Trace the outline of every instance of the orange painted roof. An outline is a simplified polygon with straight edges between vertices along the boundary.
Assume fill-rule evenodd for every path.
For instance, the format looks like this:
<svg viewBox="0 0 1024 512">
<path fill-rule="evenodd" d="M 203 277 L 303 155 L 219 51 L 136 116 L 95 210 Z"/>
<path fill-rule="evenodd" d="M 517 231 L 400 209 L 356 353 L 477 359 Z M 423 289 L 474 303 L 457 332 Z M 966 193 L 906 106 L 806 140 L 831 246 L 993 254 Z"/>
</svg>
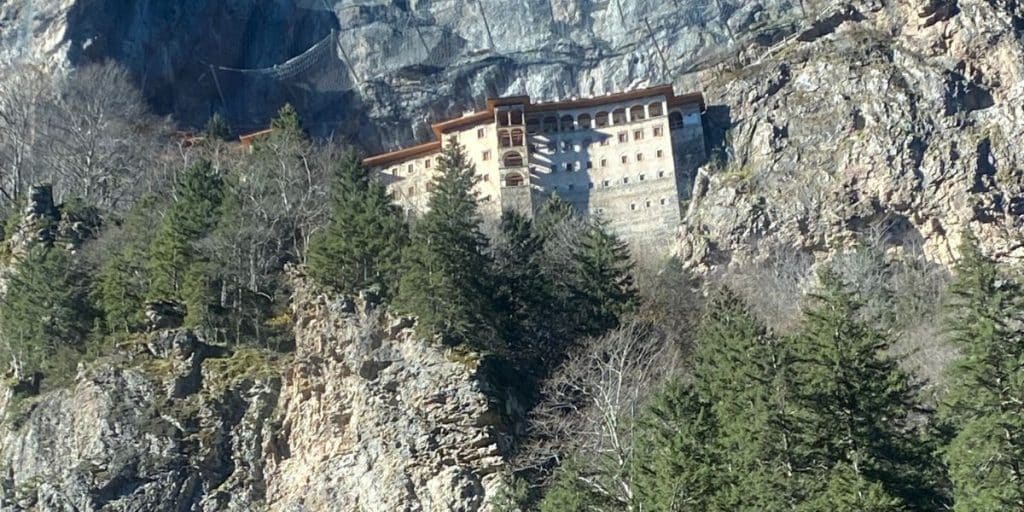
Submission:
<svg viewBox="0 0 1024 512">
<path fill-rule="evenodd" d="M 676 96 L 672 85 L 662 85 L 653 87 L 589 98 L 533 104 L 529 96 L 516 96 L 501 98 L 487 98 L 485 110 L 458 118 L 442 121 L 432 125 L 436 141 L 369 157 L 364 160 L 364 164 L 371 167 L 384 166 L 440 150 L 444 133 L 455 129 L 493 121 L 495 109 L 500 106 L 522 105 L 526 113 L 585 108 L 652 96 L 664 95 L 670 107 L 685 104 L 698 103 L 702 111 L 706 107 L 703 93 L 697 92 Z"/>
</svg>

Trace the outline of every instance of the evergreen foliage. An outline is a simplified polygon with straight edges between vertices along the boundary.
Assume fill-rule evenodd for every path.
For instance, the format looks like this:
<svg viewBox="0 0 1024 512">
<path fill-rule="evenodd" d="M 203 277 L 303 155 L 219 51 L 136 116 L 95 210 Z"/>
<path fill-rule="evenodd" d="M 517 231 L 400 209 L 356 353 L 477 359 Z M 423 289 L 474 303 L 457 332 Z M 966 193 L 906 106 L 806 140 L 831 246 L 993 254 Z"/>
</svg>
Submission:
<svg viewBox="0 0 1024 512">
<path fill-rule="evenodd" d="M 824 491 L 798 506 L 796 510 L 800 512 L 818 512 L 822 511 L 837 512 L 901 512 L 907 510 L 900 499 L 890 494 L 880 483 L 867 480 L 855 469 L 847 464 L 841 464 L 827 473 L 828 480 L 824 487 Z"/>
<path fill-rule="evenodd" d="M 1024 510 L 1024 365 L 1024 296 L 1020 282 L 1002 274 L 994 263 L 982 254 L 975 241 L 968 235 L 961 248 L 961 257 L 956 266 L 956 278 L 951 287 L 952 299 L 947 307 L 945 325 L 951 339 L 961 352 L 961 358 L 948 371 L 949 391 L 940 411 L 943 423 L 954 432 L 951 441 L 944 451 L 944 459 L 948 466 L 954 501 L 954 511 Z"/>
<path fill-rule="evenodd" d="M 2 351 L 11 364 L 15 379 L 31 378 L 34 374 L 49 376 L 70 374 L 81 352 L 95 316 L 95 310 L 89 299 L 89 278 L 72 260 L 67 252 L 54 247 L 34 246 L 17 266 L 17 271 L 10 276 L 7 290 L 0 305 L 0 331 L 3 337 Z"/>
<path fill-rule="evenodd" d="M 202 325 L 209 320 L 210 278 L 206 275 L 207 265 L 196 246 L 217 224 L 220 214 L 223 197 L 223 179 L 213 168 L 210 162 L 204 160 L 187 169 L 175 187 L 176 200 L 171 206 L 150 246 L 146 268 L 149 280 L 146 300 L 171 301 L 185 304 L 187 313 L 186 321 L 191 325 Z"/>
<path fill-rule="evenodd" d="M 401 251 L 406 242 L 407 230 L 399 209 L 392 202 L 384 186 L 372 177 L 371 170 L 364 166 L 356 153 L 348 152 L 337 165 L 334 176 L 334 188 L 331 221 L 325 230 L 313 241 L 309 250 L 308 263 L 310 275 L 320 283 L 339 291 L 354 292 L 370 287 L 378 288 L 387 297 L 397 289 Z"/>
<path fill-rule="evenodd" d="M 495 240 L 493 250 L 496 307 L 500 320 L 501 330 L 517 357 L 527 361 L 530 367 L 536 368 L 544 358 L 554 356 L 558 351 L 557 319 L 561 317 L 562 306 L 553 294 L 554 283 L 543 267 L 544 241 L 537 232 L 532 221 L 515 212 L 506 212 L 501 220 L 499 237 Z"/>
<path fill-rule="evenodd" d="M 793 397 L 793 384 L 789 369 L 793 359 L 790 348 L 751 315 L 744 303 L 728 290 L 719 290 L 709 303 L 699 329 L 696 374 L 696 385 L 703 398 L 711 402 L 718 427 L 721 456 L 721 484 L 714 496 L 715 507 L 724 510 L 788 510 L 799 498 L 796 471 L 803 465 L 792 440 L 796 432 L 795 419 L 789 402 Z"/>
<path fill-rule="evenodd" d="M 909 419 L 917 403 L 914 386 L 899 366 L 899 360 L 891 354 L 891 343 L 887 337 L 864 322 L 859 303 L 845 290 L 836 274 L 827 270 L 820 274 L 821 286 L 794 342 L 796 351 L 793 372 L 797 376 L 795 404 L 799 409 L 799 432 L 794 440 L 805 450 L 812 468 L 833 468 L 847 464 L 857 477 L 870 485 L 881 484 L 890 495 L 899 497 L 908 506 L 928 511 L 935 506 L 928 469 L 934 463 L 927 455 L 915 449 L 919 442 L 910 427 Z"/>
<path fill-rule="evenodd" d="M 606 222 L 597 219 L 590 224 L 575 254 L 575 265 L 570 303 L 571 310 L 574 314 L 574 324 L 579 325 L 584 334 L 595 335 L 616 327 L 624 315 L 634 309 L 637 303 L 637 295 L 632 274 L 633 265 L 627 244 L 608 230 Z"/>
<path fill-rule="evenodd" d="M 678 381 L 672 381 L 653 399 L 648 412 L 640 422 L 634 481 L 641 510 L 653 510 L 669 512 L 703 512 L 711 509 L 712 500 L 719 485 L 719 474 L 723 467 L 719 460 L 721 453 L 717 446 L 715 421 L 710 404 L 704 401 L 691 386 Z"/>
<path fill-rule="evenodd" d="M 231 127 L 227 120 L 218 112 L 212 115 L 208 121 L 204 129 L 204 135 L 210 139 L 226 141 L 230 139 L 232 131 Z"/>
<path fill-rule="evenodd" d="M 112 229 L 117 232 L 107 236 L 117 238 L 114 242 L 116 246 L 100 265 L 94 291 L 97 303 L 103 314 L 107 331 L 126 333 L 141 330 L 145 323 L 144 307 L 148 281 L 146 272 L 148 252 L 155 229 L 159 224 L 155 211 L 157 200 L 151 197 L 138 202 L 120 226 Z"/>
<path fill-rule="evenodd" d="M 423 336 L 441 335 L 450 344 L 472 343 L 477 349 L 496 349 L 498 342 L 489 277 L 490 260 L 485 251 L 487 240 L 481 232 L 477 201 L 473 188 L 477 180 L 473 166 L 461 145 L 452 139 L 438 160 L 438 170 L 433 182 L 433 192 L 429 201 L 429 211 L 413 226 L 410 244 L 402 253 L 403 271 L 395 304 L 397 309 L 418 316 L 417 330 Z"/>
</svg>

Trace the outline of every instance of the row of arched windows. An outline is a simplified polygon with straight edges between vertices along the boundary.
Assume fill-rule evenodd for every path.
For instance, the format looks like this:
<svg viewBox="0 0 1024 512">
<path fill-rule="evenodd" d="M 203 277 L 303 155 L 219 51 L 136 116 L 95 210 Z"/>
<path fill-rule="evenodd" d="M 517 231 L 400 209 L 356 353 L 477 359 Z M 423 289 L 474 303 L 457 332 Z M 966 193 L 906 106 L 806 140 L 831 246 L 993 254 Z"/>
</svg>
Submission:
<svg viewBox="0 0 1024 512">
<path fill-rule="evenodd" d="M 556 116 L 549 116 L 542 119 L 538 118 L 528 118 L 526 124 L 528 133 L 544 132 L 548 133 L 567 132 L 619 125 L 665 115 L 662 102 L 655 102 L 648 105 L 636 105 L 629 108 L 622 107 L 611 111 L 601 111 L 592 116 L 588 113 L 582 113 L 575 117 L 567 114 L 560 117 Z"/>
</svg>

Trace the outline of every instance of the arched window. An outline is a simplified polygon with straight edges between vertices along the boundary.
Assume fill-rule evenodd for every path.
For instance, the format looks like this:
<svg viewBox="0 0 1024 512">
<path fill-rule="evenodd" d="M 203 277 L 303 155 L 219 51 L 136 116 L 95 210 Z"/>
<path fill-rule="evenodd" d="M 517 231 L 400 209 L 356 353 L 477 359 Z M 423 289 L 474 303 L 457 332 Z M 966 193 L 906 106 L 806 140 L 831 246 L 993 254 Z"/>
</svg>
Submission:
<svg viewBox="0 0 1024 512">
<path fill-rule="evenodd" d="M 523 186 L 525 183 L 523 176 L 518 173 L 511 173 L 505 176 L 505 187 L 516 187 Z"/>
<path fill-rule="evenodd" d="M 635 105 L 630 110 L 630 118 L 632 121 L 636 121 L 645 119 L 646 117 L 645 109 L 643 105 Z"/>
<path fill-rule="evenodd" d="M 521 167 L 523 164 L 523 158 L 521 154 L 512 150 L 511 152 L 505 153 L 502 158 L 502 162 L 504 167 Z"/>
<path fill-rule="evenodd" d="M 543 131 L 549 133 L 558 132 L 558 119 L 555 117 L 546 117 L 543 122 Z"/>
<path fill-rule="evenodd" d="M 626 122 L 626 112 L 625 108 L 620 108 L 613 111 L 612 116 L 612 121 L 614 125 L 625 124 Z"/>
<path fill-rule="evenodd" d="M 591 116 L 585 113 L 578 115 L 577 122 L 579 129 L 586 130 L 592 128 L 591 121 Z"/>
<path fill-rule="evenodd" d="M 500 147 L 510 147 L 513 145 L 511 133 L 507 130 L 501 130 L 499 134 L 499 143 Z"/>
<path fill-rule="evenodd" d="M 560 125 L 561 131 L 574 131 L 574 118 L 570 115 L 565 115 L 561 117 Z"/>
<path fill-rule="evenodd" d="M 515 128 L 511 130 L 511 146 L 524 146 L 524 131 L 520 128 Z"/>
<path fill-rule="evenodd" d="M 669 113 L 669 121 L 670 129 L 677 129 L 683 127 L 683 117 L 681 113 L 677 111 Z"/>
<path fill-rule="evenodd" d="M 664 114 L 661 102 L 656 102 L 648 105 L 648 113 L 650 117 L 658 117 Z"/>
<path fill-rule="evenodd" d="M 608 126 L 609 122 L 609 116 L 608 112 L 603 111 L 596 114 L 595 119 L 596 127 L 603 127 Z"/>
</svg>

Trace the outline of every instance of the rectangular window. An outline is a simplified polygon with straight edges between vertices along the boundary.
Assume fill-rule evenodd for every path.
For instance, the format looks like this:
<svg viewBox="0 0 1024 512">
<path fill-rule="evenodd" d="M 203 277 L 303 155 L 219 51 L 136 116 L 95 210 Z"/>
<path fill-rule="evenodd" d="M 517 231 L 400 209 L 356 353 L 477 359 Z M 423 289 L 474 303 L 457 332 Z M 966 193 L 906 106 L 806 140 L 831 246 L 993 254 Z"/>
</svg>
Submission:
<svg viewBox="0 0 1024 512">
<path fill-rule="evenodd" d="M 628 158 L 626 155 L 622 155 L 621 158 L 621 163 L 624 164 L 628 163 Z"/>
<path fill-rule="evenodd" d="M 491 158 L 491 151 L 487 150 L 484 150 L 482 154 L 482 160 L 485 161 L 489 161 Z"/>
<path fill-rule="evenodd" d="M 663 135 L 663 127 L 659 126 L 657 126 L 653 128 L 653 133 L 655 137 L 659 137 Z"/>
<path fill-rule="evenodd" d="M 413 195 L 415 192 L 415 188 L 414 186 L 410 186 L 409 188 L 408 186 L 408 193 L 409 195 Z"/>
<path fill-rule="evenodd" d="M 424 161 L 425 168 L 430 169 L 432 166 L 432 159 L 428 159 Z"/>
<path fill-rule="evenodd" d="M 645 203 L 645 207 L 648 208 L 652 207 L 651 206 L 651 201 L 649 200 L 648 199 Z"/>
<path fill-rule="evenodd" d="M 633 136 L 634 140 L 643 140 L 644 138 L 644 134 L 643 130 L 636 130 L 633 132 Z"/>
<path fill-rule="evenodd" d="M 573 172 L 574 170 L 574 165 L 571 163 L 565 163 L 564 166 L 566 172 Z"/>
<path fill-rule="evenodd" d="M 658 171 L 658 178 L 663 178 L 665 174 L 664 171 Z"/>
<path fill-rule="evenodd" d="M 628 133 L 626 132 L 620 132 L 618 135 L 618 141 L 619 143 L 623 143 L 628 142 Z"/>
<path fill-rule="evenodd" d="M 645 180 L 645 176 L 644 174 L 640 174 L 638 177 L 638 180 L 642 182 L 643 181 Z"/>
<path fill-rule="evenodd" d="M 489 182 L 490 180 L 490 175 L 485 174 L 483 177 L 483 181 L 485 182 Z"/>
<path fill-rule="evenodd" d="M 412 174 L 414 171 L 414 164 L 410 163 L 409 165 L 408 163 L 407 170 L 408 174 Z"/>
<path fill-rule="evenodd" d="M 595 183 L 591 182 L 587 184 L 589 189 L 593 189 L 594 188 L 594 184 Z"/>
<path fill-rule="evenodd" d="M 484 128 L 478 128 L 477 133 L 477 137 L 480 138 L 484 138 L 486 134 L 486 129 Z"/>
<path fill-rule="evenodd" d="M 643 155 L 642 153 L 638 153 L 636 156 L 636 161 L 638 162 L 643 161 Z"/>
<path fill-rule="evenodd" d="M 607 159 L 603 158 L 600 161 L 600 167 L 604 168 L 607 167 Z"/>
<path fill-rule="evenodd" d="M 635 211 L 636 209 L 636 205 L 635 203 L 631 203 L 630 205 L 630 209 L 631 211 Z"/>
<path fill-rule="evenodd" d="M 661 158 L 665 155 L 664 154 L 663 150 L 658 149 L 656 153 L 657 158 Z"/>
<path fill-rule="evenodd" d="M 623 179 L 623 183 L 626 184 L 630 183 L 629 182 L 629 178 L 628 177 L 624 177 Z"/>
<path fill-rule="evenodd" d="M 586 164 L 586 168 L 588 169 L 592 169 L 593 167 L 593 162 L 591 161 L 587 161 Z"/>
<path fill-rule="evenodd" d="M 666 200 L 667 199 L 663 198 L 659 200 L 661 205 L 665 205 L 666 204 Z"/>
<path fill-rule="evenodd" d="M 602 182 L 602 186 L 604 187 L 608 187 L 610 183 L 609 180 L 605 180 Z"/>
<path fill-rule="evenodd" d="M 600 143 L 601 146 L 608 146 L 610 143 L 609 138 L 606 137 L 601 140 Z"/>
</svg>

